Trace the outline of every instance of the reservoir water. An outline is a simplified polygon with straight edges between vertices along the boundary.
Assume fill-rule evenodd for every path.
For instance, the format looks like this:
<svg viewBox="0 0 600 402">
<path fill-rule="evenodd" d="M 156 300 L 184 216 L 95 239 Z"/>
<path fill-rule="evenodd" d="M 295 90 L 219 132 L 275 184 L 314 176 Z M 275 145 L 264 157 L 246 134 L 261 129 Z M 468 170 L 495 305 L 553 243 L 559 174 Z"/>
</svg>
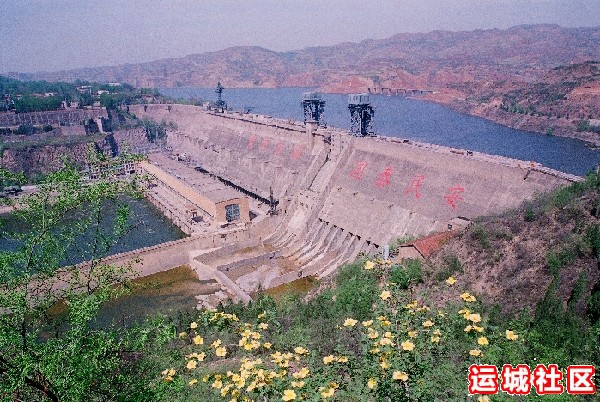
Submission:
<svg viewBox="0 0 600 402">
<path fill-rule="evenodd" d="M 397 96 L 371 95 L 371 102 L 375 108 L 375 121 L 374 126 L 376 134 L 409 139 L 514 158 L 527 161 L 533 160 L 551 168 L 572 174 L 583 175 L 595 169 L 600 162 L 600 151 L 589 148 L 581 141 L 569 138 L 541 134 L 512 129 L 480 118 L 460 113 L 434 103 Z M 301 104 L 302 93 L 311 90 L 306 88 L 290 88 L 260 89 L 225 89 L 223 96 L 230 110 L 240 111 L 250 109 L 251 113 L 263 114 L 286 119 L 303 120 Z M 350 121 L 346 95 L 334 94 L 321 94 L 325 102 L 325 119 L 328 125 L 345 129 L 349 129 Z M 206 100 L 216 100 L 215 89 L 184 87 L 160 90 L 164 95 L 176 98 Z"/>
</svg>

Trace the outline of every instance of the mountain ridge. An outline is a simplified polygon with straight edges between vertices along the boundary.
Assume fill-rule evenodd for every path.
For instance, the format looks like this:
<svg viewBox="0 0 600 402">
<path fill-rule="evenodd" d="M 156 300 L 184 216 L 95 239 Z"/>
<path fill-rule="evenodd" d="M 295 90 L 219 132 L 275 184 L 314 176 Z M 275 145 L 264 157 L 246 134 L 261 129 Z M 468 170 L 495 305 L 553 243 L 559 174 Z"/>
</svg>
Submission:
<svg viewBox="0 0 600 402">
<path fill-rule="evenodd" d="M 534 79 L 543 71 L 560 65 L 600 58 L 600 27 L 566 28 L 553 24 L 517 26 L 502 30 L 496 28 L 470 31 L 432 31 L 428 33 L 400 33 L 384 39 L 366 39 L 359 42 L 345 42 L 335 45 L 309 47 L 297 50 L 278 52 L 258 46 L 236 46 L 221 50 L 139 63 L 128 63 L 115 66 L 88 67 L 55 72 L 7 73 L 8 77 L 23 79 L 42 79 L 50 81 L 74 81 L 78 79 L 103 82 L 120 81 L 138 86 L 161 87 L 190 86 L 213 86 L 219 79 L 228 87 L 316 86 L 321 90 L 343 93 L 349 77 L 359 77 L 366 89 L 381 84 L 390 87 L 401 85 L 426 85 L 430 87 L 444 87 L 449 78 L 492 78 L 499 74 L 514 78 Z"/>
</svg>

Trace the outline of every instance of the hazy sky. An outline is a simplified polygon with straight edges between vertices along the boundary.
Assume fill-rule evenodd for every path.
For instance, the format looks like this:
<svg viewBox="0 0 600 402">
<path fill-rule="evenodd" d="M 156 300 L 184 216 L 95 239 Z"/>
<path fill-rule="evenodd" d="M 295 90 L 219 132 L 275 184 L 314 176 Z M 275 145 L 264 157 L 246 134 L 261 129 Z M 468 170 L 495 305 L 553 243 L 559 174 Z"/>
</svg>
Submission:
<svg viewBox="0 0 600 402">
<path fill-rule="evenodd" d="M 600 26 L 600 0 L 323 0 L 0 0 L 0 72 L 14 71 L 25 72 L 61 70 L 71 68 L 132 63 L 218 50 L 237 45 L 257 45 L 276 51 L 297 49 L 309 46 L 330 45 L 346 41 L 356 42 L 367 38 L 385 38 L 401 32 L 426 32 L 434 30 L 467 30 L 491 28 L 507 28 L 514 25 L 540 23 L 557 23 L 566 27 Z"/>
</svg>

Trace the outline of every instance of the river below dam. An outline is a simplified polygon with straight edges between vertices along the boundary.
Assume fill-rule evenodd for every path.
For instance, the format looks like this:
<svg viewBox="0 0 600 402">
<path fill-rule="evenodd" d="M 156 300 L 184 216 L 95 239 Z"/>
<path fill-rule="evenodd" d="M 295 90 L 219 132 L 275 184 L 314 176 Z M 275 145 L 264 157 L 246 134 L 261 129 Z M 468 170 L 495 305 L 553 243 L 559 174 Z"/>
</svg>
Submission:
<svg viewBox="0 0 600 402">
<path fill-rule="evenodd" d="M 587 147 L 584 142 L 569 138 L 541 134 L 512 129 L 481 118 L 457 112 L 440 105 L 416 99 L 399 96 L 371 95 L 371 102 L 375 109 L 374 129 L 376 134 L 407 139 L 504 156 L 527 161 L 533 160 L 553 169 L 582 176 L 595 169 L 600 162 L 600 151 Z M 311 90 L 306 88 L 291 88 L 261 89 L 224 89 L 223 98 L 228 104 L 229 110 L 244 111 L 286 119 L 303 120 L 301 103 L 302 93 Z M 321 94 L 325 102 L 325 119 L 328 125 L 345 129 L 350 128 L 350 117 L 347 105 L 347 95 L 335 94 Z M 175 98 L 207 100 L 216 100 L 215 89 L 184 87 L 159 90 L 162 94 Z"/>
</svg>

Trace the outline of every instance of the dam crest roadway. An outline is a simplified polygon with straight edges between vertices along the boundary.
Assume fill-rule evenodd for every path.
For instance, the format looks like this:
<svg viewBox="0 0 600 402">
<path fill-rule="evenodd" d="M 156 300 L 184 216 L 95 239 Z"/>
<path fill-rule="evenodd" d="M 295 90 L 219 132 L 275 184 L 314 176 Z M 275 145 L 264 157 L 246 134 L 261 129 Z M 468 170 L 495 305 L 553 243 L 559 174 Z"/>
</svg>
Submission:
<svg viewBox="0 0 600 402">
<path fill-rule="evenodd" d="M 281 285 L 308 276 L 322 278 L 332 274 L 341 265 L 355 259 L 359 253 L 373 253 L 400 237 L 418 237 L 460 228 L 478 216 L 496 213 L 515 207 L 536 193 L 548 191 L 582 178 L 547 168 L 535 163 L 389 137 L 356 137 L 343 130 L 255 115 L 230 112 L 213 113 L 194 105 L 130 105 L 130 112 L 141 118 L 174 123 L 167 133 L 167 150 L 149 153 L 147 162 L 139 163 L 136 169 L 151 176 L 152 180 L 146 193 L 148 199 L 187 234 L 187 238 L 109 257 L 107 263 L 123 264 L 137 256 L 141 260 L 134 267 L 141 277 L 188 264 L 202 281 L 217 281 L 221 290 L 213 294 L 198 296 L 198 307 L 212 307 L 227 299 L 248 302 L 252 293 Z"/>
</svg>

